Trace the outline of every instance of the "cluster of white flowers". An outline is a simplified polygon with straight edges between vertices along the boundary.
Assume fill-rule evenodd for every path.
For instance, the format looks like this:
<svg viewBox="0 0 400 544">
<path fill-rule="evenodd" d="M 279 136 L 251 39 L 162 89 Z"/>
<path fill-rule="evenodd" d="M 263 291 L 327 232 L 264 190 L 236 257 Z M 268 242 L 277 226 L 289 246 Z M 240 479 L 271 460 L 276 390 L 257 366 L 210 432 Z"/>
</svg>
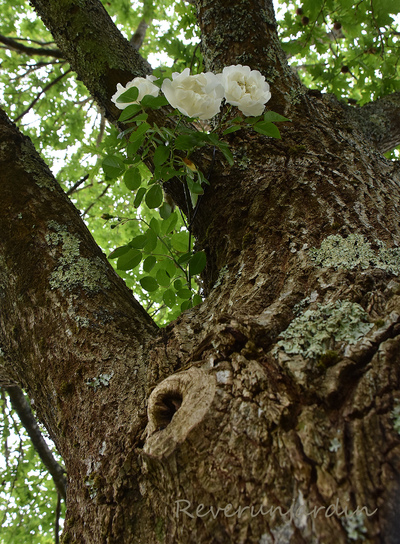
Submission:
<svg viewBox="0 0 400 544">
<path fill-rule="evenodd" d="M 161 89 L 171 106 L 178 109 L 184 115 L 205 120 L 210 119 L 219 112 L 223 98 L 230 104 L 236 106 L 246 116 L 260 116 L 264 110 L 265 105 L 271 97 L 269 85 L 259 71 L 251 70 L 249 66 L 243 66 L 239 64 L 223 68 L 222 74 L 215 74 L 208 72 L 195 75 L 191 75 L 188 67 L 181 73 L 172 73 L 172 79 L 164 79 Z M 123 109 L 130 104 L 117 102 L 118 97 L 122 95 L 128 88 L 135 86 L 140 90 L 137 100 L 131 103 L 139 103 L 144 95 L 158 96 L 159 88 L 152 82 L 156 79 L 153 75 L 145 78 L 137 77 L 124 87 L 120 84 L 117 85 L 117 92 L 113 95 L 112 100 L 118 108 Z"/>
</svg>

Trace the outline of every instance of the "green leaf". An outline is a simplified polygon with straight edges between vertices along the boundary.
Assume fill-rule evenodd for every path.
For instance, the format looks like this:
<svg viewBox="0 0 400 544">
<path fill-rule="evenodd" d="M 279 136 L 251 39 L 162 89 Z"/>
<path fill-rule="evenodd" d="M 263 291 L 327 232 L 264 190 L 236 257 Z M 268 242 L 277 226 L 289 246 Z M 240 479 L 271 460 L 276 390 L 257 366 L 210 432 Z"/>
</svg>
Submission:
<svg viewBox="0 0 400 544">
<path fill-rule="evenodd" d="M 129 245 L 125 245 L 123 246 L 117 247 L 116 249 L 109 254 L 108 258 L 111 259 L 117 258 L 121 256 L 129 251 L 130 247 Z"/>
<path fill-rule="evenodd" d="M 163 199 L 163 192 L 161 187 L 159 184 L 155 184 L 150 187 L 146 194 L 145 201 L 147 205 L 150 209 L 153 209 L 158 207 L 162 205 Z"/>
<path fill-rule="evenodd" d="M 139 90 L 136 86 L 132 86 L 119 96 L 116 101 L 118 103 L 128 103 L 135 102 L 137 99 L 139 94 Z"/>
<path fill-rule="evenodd" d="M 201 273 L 204 269 L 206 265 L 206 255 L 204 251 L 200 251 L 200 252 L 195 253 L 189 262 L 189 273 L 193 276 Z"/>
<path fill-rule="evenodd" d="M 216 133 L 198 133 L 200 138 L 206 143 L 206 142 L 217 147 L 219 147 L 219 146 L 221 143 Z"/>
<path fill-rule="evenodd" d="M 181 311 L 183 312 L 187 310 L 188 309 L 192 308 L 192 304 L 191 300 L 185 300 L 181 305 Z"/>
<path fill-rule="evenodd" d="M 192 300 L 193 302 L 193 306 L 195 306 L 202 303 L 202 301 L 203 301 L 201 296 L 197 294 L 195 295 L 194 295 Z"/>
<path fill-rule="evenodd" d="M 150 276 L 145 276 L 147 277 L 144 277 L 139 280 L 141 285 L 143 289 L 149 292 L 153 292 L 157 290 L 159 286 L 157 281 L 154 277 Z"/>
<path fill-rule="evenodd" d="M 178 269 L 175 264 L 171 259 L 168 258 L 161 261 L 160 260 L 159 267 L 165 269 L 170 278 L 172 278 L 178 270 Z"/>
<path fill-rule="evenodd" d="M 129 242 L 130 247 L 138 249 L 143 249 L 146 244 L 148 239 L 147 234 L 141 234 L 132 239 L 130 243 Z"/>
<path fill-rule="evenodd" d="M 175 227 L 178 220 L 178 216 L 176 211 L 175 211 L 171 213 L 169 217 L 162 222 L 161 227 L 161 234 L 166 235 L 173 231 Z"/>
<path fill-rule="evenodd" d="M 153 231 L 157 234 L 161 233 L 160 232 L 160 224 L 161 222 L 157 219 L 153 217 L 150 222 L 150 226 Z"/>
<path fill-rule="evenodd" d="M 140 105 L 136 104 L 131 104 L 124 109 L 120 115 L 118 119 L 118 121 L 123 122 L 125 122 L 133 117 L 142 109 Z"/>
<path fill-rule="evenodd" d="M 158 241 L 157 234 L 150 228 L 146 231 L 147 241 L 147 242 L 144 248 L 145 251 L 149 253 L 155 250 Z"/>
<path fill-rule="evenodd" d="M 202 194 L 205 192 L 204 191 L 200 184 L 195 182 L 191 179 L 187 177 L 186 179 L 189 190 L 192 194 L 198 194 L 196 195 Z"/>
<path fill-rule="evenodd" d="M 138 208 L 140 205 L 147 190 L 146 188 L 142 187 L 141 186 L 138 190 L 133 204 L 135 208 Z"/>
<path fill-rule="evenodd" d="M 117 269 L 126 271 L 134 268 L 140 264 L 142 257 L 142 253 L 136 249 L 131 249 L 126 253 L 118 258 L 117 265 Z"/>
<path fill-rule="evenodd" d="M 156 263 L 157 261 L 155 256 L 151 255 L 144 260 L 143 265 L 143 270 L 148 273 L 152 270 Z"/>
<path fill-rule="evenodd" d="M 194 133 L 181 134 L 176 138 L 175 143 L 175 148 L 181 150 L 188 150 L 205 145 L 205 139 L 207 139 L 207 135 L 203 134 L 199 132 L 198 133 L 194 132 Z"/>
<path fill-rule="evenodd" d="M 226 135 L 242 129 L 244 127 L 237 125 L 233 125 L 235 126 L 231 126 L 224 130 L 223 135 Z"/>
<path fill-rule="evenodd" d="M 139 149 L 143 144 L 145 140 L 145 136 L 142 135 L 142 136 L 138 138 L 133 141 L 128 143 L 127 148 L 127 152 L 128 156 L 132 156 L 136 154 Z"/>
<path fill-rule="evenodd" d="M 170 240 L 172 245 L 175 250 L 181 253 L 183 253 L 187 252 L 188 248 L 188 243 L 189 239 L 188 232 L 184 231 L 181 232 L 172 234 Z"/>
<path fill-rule="evenodd" d="M 182 280 L 178 279 L 174 281 L 174 287 L 177 291 L 178 290 L 182 289 L 182 284 L 183 286 Z"/>
<path fill-rule="evenodd" d="M 163 294 L 163 300 L 167 307 L 172 308 L 175 304 L 176 299 L 175 294 L 172 289 L 167 289 Z"/>
<path fill-rule="evenodd" d="M 171 281 L 171 279 L 167 273 L 164 269 L 159 269 L 156 274 L 156 278 L 159 284 L 164 287 L 168 287 L 170 285 Z"/>
<path fill-rule="evenodd" d="M 165 220 L 169 218 L 172 212 L 172 207 L 167 203 L 165 201 L 159 209 L 159 212 L 162 219 Z"/>
<path fill-rule="evenodd" d="M 260 134 L 279 139 L 281 139 L 281 136 L 279 130 L 273 123 L 267 122 L 261 122 L 254 125 L 253 129 Z"/>
<path fill-rule="evenodd" d="M 229 148 L 228 144 L 227 144 L 224 142 L 220 142 L 218 146 L 221 151 L 226 159 L 229 165 L 232 166 L 234 163 L 234 159 L 232 154 Z"/>
<path fill-rule="evenodd" d="M 144 112 L 140 113 L 142 114 L 136 115 L 136 116 L 132 118 L 132 122 L 138 123 L 144 121 L 146 121 L 148 117 L 148 114 Z"/>
<path fill-rule="evenodd" d="M 168 105 L 168 102 L 166 98 L 162 95 L 155 97 L 151 95 L 146 95 L 142 98 L 141 103 L 142 107 L 149 107 L 153 109 L 157 109 L 164 106 Z"/>
<path fill-rule="evenodd" d="M 141 183 L 141 175 L 138 169 L 139 168 L 129 168 L 126 172 L 124 176 L 124 182 L 126 186 L 129 190 L 134 191 L 138 189 L 140 187 Z"/>
<path fill-rule="evenodd" d="M 142 122 L 135 131 L 133 131 L 129 139 L 130 143 L 131 142 L 135 141 L 143 136 L 151 127 L 147 122 Z"/>
<path fill-rule="evenodd" d="M 179 289 L 177 292 L 177 296 L 180 298 L 185 299 L 190 299 L 192 295 L 192 291 L 190 289 L 184 288 L 183 289 Z"/>
<path fill-rule="evenodd" d="M 264 122 L 279 122 L 290 121 L 289 119 L 277 113 L 272 111 L 269 111 L 265 113 L 263 117 L 264 118 Z"/>
<path fill-rule="evenodd" d="M 102 167 L 105 174 L 108 178 L 113 179 L 118 178 L 125 170 L 125 165 L 122 159 L 115 155 L 109 155 L 104 158 L 102 163 Z"/>
<path fill-rule="evenodd" d="M 178 261 L 177 259 L 178 264 L 185 265 L 189 262 L 192 257 L 192 253 L 190 252 L 188 252 L 179 257 Z"/>
<path fill-rule="evenodd" d="M 159 166 L 163 164 L 168 158 L 170 153 L 170 148 L 164 145 L 159 145 L 156 149 L 154 153 L 153 160 L 155 166 Z"/>
</svg>

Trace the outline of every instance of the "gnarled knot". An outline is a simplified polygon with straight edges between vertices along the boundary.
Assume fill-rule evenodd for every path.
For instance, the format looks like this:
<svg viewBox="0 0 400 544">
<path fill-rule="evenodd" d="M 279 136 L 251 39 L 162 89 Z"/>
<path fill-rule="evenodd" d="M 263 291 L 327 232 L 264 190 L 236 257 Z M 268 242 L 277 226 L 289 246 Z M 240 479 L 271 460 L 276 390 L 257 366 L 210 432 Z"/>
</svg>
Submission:
<svg viewBox="0 0 400 544">
<path fill-rule="evenodd" d="M 148 424 L 146 428 L 147 438 L 144 447 L 144 453 L 156 457 L 163 457 L 171 453 L 180 444 L 185 440 L 187 436 L 195 427 L 199 425 L 208 411 L 214 397 L 216 386 L 215 375 L 206 371 L 193 367 L 188 370 L 169 377 L 161 382 L 151 393 L 148 403 Z"/>
</svg>

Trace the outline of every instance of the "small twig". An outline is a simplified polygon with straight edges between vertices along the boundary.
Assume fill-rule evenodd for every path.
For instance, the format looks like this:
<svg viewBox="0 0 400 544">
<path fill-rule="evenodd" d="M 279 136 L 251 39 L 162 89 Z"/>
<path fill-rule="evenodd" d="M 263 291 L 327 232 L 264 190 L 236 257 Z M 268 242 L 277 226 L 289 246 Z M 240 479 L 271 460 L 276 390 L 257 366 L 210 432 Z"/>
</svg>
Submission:
<svg viewBox="0 0 400 544">
<path fill-rule="evenodd" d="M 90 204 L 82 214 L 82 217 L 86 215 L 99 199 L 101 199 L 107 191 L 110 186 L 110 184 L 108 184 L 100 195 Z"/>
<path fill-rule="evenodd" d="M 82 184 L 89 178 L 89 174 L 88 174 L 82 178 L 75 183 L 66 193 L 67 197 L 68 196 L 75 192 L 78 187 Z"/>
<path fill-rule="evenodd" d="M 192 73 L 192 69 L 194 64 L 195 57 L 197 50 L 199 48 L 200 44 L 200 43 L 201 42 L 197 43 L 193 52 L 193 53 L 190 66 L 190 74 Z"/>
<path fill-rule="evenodd" d="M 9 79 L 14 82 L 20 80 L 29 75 L 33 72 L 43 67 L 48 66 L 53 66 L 65 63 L 62 61 L 63 62 L 56 60 L 58 61 L 40 62 L 36 62 L 33 66 L 25 64 L 25 65 L 20 64 L 20 67 L 24 66 L 28 66 L 25 72 L 24 72 L 13 77 Z"/>
</svg>

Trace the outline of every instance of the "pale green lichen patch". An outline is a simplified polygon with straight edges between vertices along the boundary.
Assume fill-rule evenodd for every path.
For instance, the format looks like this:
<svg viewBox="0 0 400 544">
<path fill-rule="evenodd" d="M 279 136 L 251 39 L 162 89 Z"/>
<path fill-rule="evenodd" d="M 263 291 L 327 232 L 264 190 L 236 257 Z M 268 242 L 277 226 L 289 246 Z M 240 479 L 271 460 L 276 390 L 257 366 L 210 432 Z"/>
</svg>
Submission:
<svg viewBox="0 0 400 544">
<path fill-rule="evenodd" d="M 61 289 L 64 291 L 70 291 L 80 287 L 89 292 L 97 292 L 104 288 L 110 288 L 110 283 L 107 277 L 105 264 L 99 257 L 89 258 L 81 257 L 79 248 L 80 244 L 80 240 L 75 236 L 70 234 L 65 226 L 60 225 L 53 221 L 48 221 L 48 227 L 54 231 L 49 233 L 46 236 L 47 243 L 52 246 L 61 246 L 61 255 L 58 259 L 58 265 L 53 271 L 50 276 L 50 285 L 52 289 Z"/>
<path fill-rule="evenodd" d="M 276 354 L 280 348 L 288 354 L 299 354 L 306 358 L 318 359 L 338 342 L 349 344 L 354 344 L 372 328 L 374 324 L 367 322 L 368 316 L 360 305 L 347 301 L 338 301 L 334 303 L 329 303 L 325 305 L 319 304 L 316 310 L 307 310 L 302 314 L 294 319 L 287 329 L 280 334 L 281 340 L 279 340 L 275 349 Z"/>
<path fill-rule="evenodd" d="M 332 439 L 329 447 L 329 451 L 331 452 L 335 452 L 335 453 L 341 448 L 341 444 L 339 440 L 336 437 Z"/>
<path fill-rule="evenodd" d="M 93 387 L 95 391 L 99 388 L 102 387 L 108 387 L 111 379 L 113 377 L 114 373 L 114 372 L 109 373 L 111 374 L 107 374 L 105 373 L 101 374 L 97 377 L 93 378 L 90 379 L 85 382 L 89 387 Z"/>
<path fill-rule="evenodd" d="M 365 525 L 365 517 L 362 511 L 358 511 L 358 509 L 354 512 L 349 511 L 347 515 L 343 518 L 341 520 L 342 525 L 346 531 L 349 539 L 354 541 L 365 540 L 365 536 L 367 532 Z"/>
<path fill-rule="evenodd" d="M 25 139 L 21 145 L 21 152 L 20 159 L 26 173 L 30 174 L 34 179 L 36 184 L 42 189 L 44 188 L 54 192 L 57 182 L 53 177 L 49 169 L 37 155 L 32 143 L 30 140 Z"/>
<path fill-rule="evenodd" d="M 330 267 L 336 269 L 342 268 L 350 270 L 356 268 L 366 269 L 371 268 L 378 268 L 389 272 L 396 275 L 400 275 L 400 249 L 396 248 L 392 249 L 388 248 L 380 241 L 376 242 L 379 247 L 378 251 L 373 250 L 370 243 L 362 235 L 356 234 L 350 234 L 346 239 L 339 235 L 332 235 L 327 237 L 322 243 L 320 249 L 313 248 L 309 250 L 309 255 L 316 264 L 323 267 Z"/>
<path fill-rule="evenodd" d="M 392 421 L 393 419 L 393 425 L 395 430 L 399 435 L 400 433 L 400 404 L 397 402 L 396 406 L 394 408 L 391 413 Z"/>
</svg>

